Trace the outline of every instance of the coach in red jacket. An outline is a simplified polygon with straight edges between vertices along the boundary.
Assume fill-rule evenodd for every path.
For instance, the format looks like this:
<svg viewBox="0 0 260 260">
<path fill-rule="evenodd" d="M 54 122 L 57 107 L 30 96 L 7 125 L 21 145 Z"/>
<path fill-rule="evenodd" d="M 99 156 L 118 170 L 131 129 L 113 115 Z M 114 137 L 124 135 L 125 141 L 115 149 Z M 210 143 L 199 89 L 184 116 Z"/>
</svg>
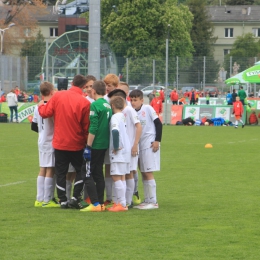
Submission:
<svg viewBox="0 0 260 260">
<path fill-rule="evenodd" d="M 81 194 L 83 187 L 83 181 L 81 175 L 81 168 L 83 160 L 83 150 L 87 141 L 89 124 L 90 102 L 82 96 L 82 90 L 86 87 L 87 79 L 82 75 L 77 75 L 73 78 L 72 87 L 68 90 L 63 90 L 58 92 L 44 105 L 43 100 L 39 104 L 39 113 L 43 118 L 54 117 L 54 134 L 52 143 L 55 150 L 55 169 L 57 176 L 57 191 L 61 204 L 61 208 L 66 208 L 71 207 L 78 208 L 82 207 L 80 203 L 81 199 Z M 71 163 L 75 169 L 77 174 L 75 180 L 73 197 L 69 204 L 66 195 L 66 175 L 68 171 L 69 163 Z"/>
<path fill-rule="evenodd" d="M 170 97 L 171 100 L 173 105 L 177 105 L 178 103 L 178 94 L 176 90 L 176 88 L 173 88 L 175 89 L 171 92 Z"/>
</svg>

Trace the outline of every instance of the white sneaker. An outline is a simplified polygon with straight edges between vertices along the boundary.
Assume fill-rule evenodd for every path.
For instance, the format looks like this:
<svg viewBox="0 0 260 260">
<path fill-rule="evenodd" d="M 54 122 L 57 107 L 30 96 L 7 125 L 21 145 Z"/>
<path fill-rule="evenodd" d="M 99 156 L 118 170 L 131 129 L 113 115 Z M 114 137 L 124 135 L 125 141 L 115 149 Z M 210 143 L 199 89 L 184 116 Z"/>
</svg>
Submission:
<svg viewBox="0 0 260 260">
<path fill-rule="evenodd" d="M 159 207 L 158 203 L 145 203 L 147 204 L 140 206 L 139 204 L 140 207 L 137 206 L 139 210 L 140 209 L 145 210 L 154 209 L 158 209 Z"/>
<path fill-rule="evenodd" d="M 148 203 L 143 201 L 143 202 L 138 205 L 133 207 L 134 208 L 139 209 L 144 206 L 148 204 Z"/>
</svg>

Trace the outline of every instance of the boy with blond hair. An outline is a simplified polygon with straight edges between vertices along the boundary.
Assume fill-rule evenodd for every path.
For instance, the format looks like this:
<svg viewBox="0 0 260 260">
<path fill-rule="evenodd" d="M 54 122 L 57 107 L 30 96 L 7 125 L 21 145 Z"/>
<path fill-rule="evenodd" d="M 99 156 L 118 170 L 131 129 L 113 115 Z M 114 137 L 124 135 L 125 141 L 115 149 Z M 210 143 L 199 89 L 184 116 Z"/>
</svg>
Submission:
<svg viewBox="0 0 260 260">
<path fill-rule="evenodd" d="M 162 124 L 156 113 L 153 108 L 149 105 L 143 105 L 143 95 L 142 91 L 136 89 L 130 93 L 130 97 L 132 106 L 137 112 L 140 121 L 142 125 L 142 134 L 140 138 L 139 145 L 139 155 L 140 169 L 142 176 L 144 192 L 144 198 L 145 196 L 144 202 L 133 208 L 146 210 L 149 209 L 156 209 L 159 207 L 157 201 L 156 188 L 156 184 L 153 173 L 155 171 L 160 171 L 160 145 L 162 134 Z"/>
<path fill-rule="evenodd" d="M 125 103 L 124 99 L 118 96 L 111 97 L 110 104 L 113 111 L 113 115 L 110 122 L 110 144 L 109 148 L 110 166 L 110 174 L 112 178 L 114 183 L 115 197 L 114 205 L 110 208 L 106 209 L 111 212 L 116 212 L 127 211 L 126 200 L 125 193 L 126 195 L 126 188 L 124 184 L 125 178 L 125 174 L 129 173 L 131 150 L 129 138 L 126 131 L 125 117 L 122 111 L 124 109 Z"/>
<path fill-rule="evenodd" d="M 54 122 L 52 117 L 44 119 L 40 116 L 38 111 L 38 107 L 36 106 L 31 126 L 31 129 L 39 134 L 38 142 L 40 170 L 37 179 L 37 194 L 35 203 L 35 207 L 59 207 L 59 205 L 52 200 L 54 185 L 53 181 L 55 161 L 54 154 L 54 149 L 52 145 L 52 142 L 54 130 Z M 54 86 L 49 82 L 43 82 L 40 86 L 40 91 L 44 99 L 44 104 L 53 96 L 54 92 Z"/>
</svg>

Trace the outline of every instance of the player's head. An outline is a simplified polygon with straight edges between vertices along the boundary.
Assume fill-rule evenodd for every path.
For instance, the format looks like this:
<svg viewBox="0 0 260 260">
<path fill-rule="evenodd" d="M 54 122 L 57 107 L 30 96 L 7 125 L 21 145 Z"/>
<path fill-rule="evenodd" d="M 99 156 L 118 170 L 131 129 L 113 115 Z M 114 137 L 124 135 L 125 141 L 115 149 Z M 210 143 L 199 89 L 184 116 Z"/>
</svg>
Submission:
<svg viewBox="0 0 260 260">
<path fill-rule="evenodd" d="M 120 81 L 118 86 L 118 90 L 119 89 L 123 90 L 126 94 L 127 96 L 129 93 L 129 85 L 125 82 Z"/>
<path fill-rule="evenodd" d="M 108 94 L 108 97 L 111 98 L 115 96 L 119 96 L 123 98 L 125 101 L 126 99 L 126 94 L 123 90 L 116 88 L 118 89 L 116 89 L 112 91 Z"/>
<path fill-rule="evenodd" d="M 103 96 L 106 94 L 106 86 L 104 82 L 100 80 L 96 81 L 95 81 L 92 86 L 92 93 L 94 100 L 96 96 L 96 95 Z"/>
<path fill-rule="evenodd" d="M 132 107 L 135 109 L 140 109 L 141 105 L 142 107 L 143 101 L 143 92 L 140 90 L 136 89 L 132 91 L 131 91 L 129 95 L 131 102 Z"/>
<path fill-rule="evenodd" d="M 54 92 L 54 85 L 52 83 L 45 81 L 41 83 L 40 86 L 40 91 L 42 96 L 46 97 L 52 95 Z"/>
<path fill-rule="evenodd" d="M 90 98 L 94 98 L 92 96 L 92 90 L 91 92 L 93 84 L 96 80 L 96 78 L 92 75 L 88 75 L 86 76 L 87 82 L 86 87 L 85 89 L 87 93 Z"/>
<path fill-rule="evenodd" d="M 87 80 L 85 76 L 79 74 L 79 75 L 74 76 L 72 83 L 73 86 L 78 87 L 82 89 L 86 87 Z"/>
<path fill-rule="evenodd" d="M 15 89 L 11 89 L 10 92 L 15 93 Z"/>
<path fill-rule="evenodd" d="M 236 96 L 236 101 L 240 101 L 240 97 L 238 96 Z"/>
<path fill-rule="evenodd" d="M 125 105 L 125 101 L 122 97 L 118 96 L 115 96 L 110 99 L 110 104 L 113 111 L 115 113 L 116 111 L 123 110 Z"/>
<path fill-rule="evenodd" d="M 155 97 L 159 98 L 160 94 L 161 93 L 156 92 L 155 95 Z"/>
<path fill-rule="evenodd" d="M 107 94 L 113 90 L 118 87 L 119 81 L 119 79 L 117 75 L 113 74 L 108 74 L 104 79 L 104 81 L 106 85 L 106 90 Z"/>
</svg>

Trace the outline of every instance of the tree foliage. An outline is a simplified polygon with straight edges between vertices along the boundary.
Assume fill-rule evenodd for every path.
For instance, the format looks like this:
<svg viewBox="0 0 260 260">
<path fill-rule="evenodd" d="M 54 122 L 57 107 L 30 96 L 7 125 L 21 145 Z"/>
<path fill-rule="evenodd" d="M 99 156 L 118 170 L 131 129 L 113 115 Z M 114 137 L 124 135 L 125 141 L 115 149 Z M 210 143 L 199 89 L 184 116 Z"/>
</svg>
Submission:
<svg viewBox="0 0 260 260">
<path fill-rule="evenodd" d="M 147 60 L 142 58 L 146 57 L 150 59 L 165 59 L 166 39 L 169 35 L 169 57 L 182 56 L 191 57 L 193 49 L 190 37 L 190 32 L 192 24 L 192 16 L 187 7 L 182 5 L 177 6 L 175 0 L 114 0 L 102 0 L 102 30 L 103 40 L 107 41 L 115 54 L 122 57 L 131 57 L 131 63 L 137 62 L 145 69 Z M 152 69 L 152 63 L 149 63 L 150 68 Z M 142 81 L 140 75 L 139 81 Z M 156 81 L 162 81 L 160 78 Z"/>
<path fill-rule="evenodd" d="M 41 72 L 42 61 L 46 50 L 46 45 L 44 37 L 40 31 L 38 31 L 36 38 L 26 39 L 22 46 L 20 56 L 27 56 L 28 58 L 28 79 L 31 80 L 35 80 L 35 75 Z"/>
<path fill-rule="evenodd" d="M 199 81 L 203 81 L 203 77 L 197 75 L 203 75 L 204 71 L 204 56 L 206 56 L 208 61 L 206 64 L 205 77 L 205 82 L 212 83 L 217 78 L 217 74 L 219 70 L 219 64 L 214 60 L 213 55 L 213 45 L 217 39 L 214 35 L 214 29 L 213 25 L 210 20 L 206 7 L 206 0 L 190 0 L 187 3 L 190 11 L 194 16 L 191 33 L 191 39 L 193 44 L 194 50 L 193 54 L 194 58 L 189 75 L 189 82 L 194 82 L 194 79 L 198 79 Z"/>
<path fill-rule="evenodd" d="M 232 57 L 232 65 L 235 62 L 240 65 L 240 69 L 239 70 L 240 72 L 254 65 L 256 56 L 258 61 L 260 58 L 260 40 L 258 40 L 254 37 L 252 33 L 248 33 L 241 36 L 238 36 L 234 43 L 233 42 L 232 48 L 229 54 L 225 56 L 225 68 L 230 68 L 230 57 Z M 231 70 L 226 70 L 228 71 L 228 77 L 232 76 L 229 72 Z"/>
</svg>

